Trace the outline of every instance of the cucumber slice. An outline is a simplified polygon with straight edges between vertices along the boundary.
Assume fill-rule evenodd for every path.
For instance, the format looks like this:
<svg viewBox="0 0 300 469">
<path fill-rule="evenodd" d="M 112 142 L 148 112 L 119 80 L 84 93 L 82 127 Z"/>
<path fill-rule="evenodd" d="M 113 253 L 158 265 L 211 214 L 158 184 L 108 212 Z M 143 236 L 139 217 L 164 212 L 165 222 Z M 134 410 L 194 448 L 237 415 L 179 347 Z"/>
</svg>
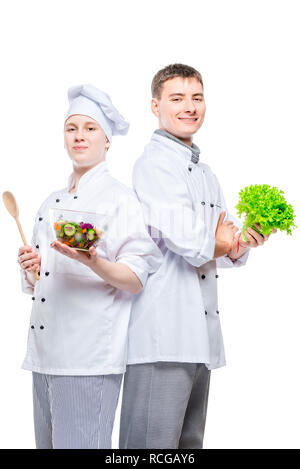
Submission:
<svg viewBox="0 0 300 469">
<path fill-rule="evenodd" d="M 75 226 L 73 224 L 69 223 L 64 225 L 64 233 L 68 236 L 70 237 L 74 235 L 76 230 Z"/>
<path fill-rule="evenodd" d="M 91 229 L 89 229 L 87 233 L 87 236 L 88 240 L 92 241 L 93 240 L 94 240 L 96 232 L 95 234 L 95 230 Z"/>
</svg>

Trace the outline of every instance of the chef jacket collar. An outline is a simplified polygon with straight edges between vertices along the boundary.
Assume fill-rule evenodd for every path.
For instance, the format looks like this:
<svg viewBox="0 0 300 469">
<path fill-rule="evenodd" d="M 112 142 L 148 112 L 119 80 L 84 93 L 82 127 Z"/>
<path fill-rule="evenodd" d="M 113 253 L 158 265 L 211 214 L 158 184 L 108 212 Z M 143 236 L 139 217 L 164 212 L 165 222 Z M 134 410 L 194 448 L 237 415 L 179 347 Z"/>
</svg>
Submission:
<svg viewBox="0 0 300 469">
<path fill-rule="evenodd" d="M 179 139 L 173 135 L 166 131 L 162 129 L 158 129 L 153 133 L 166 137 L 183 146 L 191 152 L 191 161 L 196 164 L 198 163 L 199 159 L 200 149 L 193 143 L 192 142 L 192 146 L 187 145 Z"/>
<path fill-rule="evenodd" d="M 89 170 L 80 177 L 77 188 L 76 193 L 82 189 L 82 188 L 88 184 L 90 185 L 101 176 L 105 173 L 108 172 L 107 165 L 106 161 L 102 161 L 104 162 L 99 163 L 94 167 Z M 69 176 L 68 185 L 68 192 L 73 187 L 74 183 L 73 174 L 75 173 L 73 173 Z"/>
</svg>

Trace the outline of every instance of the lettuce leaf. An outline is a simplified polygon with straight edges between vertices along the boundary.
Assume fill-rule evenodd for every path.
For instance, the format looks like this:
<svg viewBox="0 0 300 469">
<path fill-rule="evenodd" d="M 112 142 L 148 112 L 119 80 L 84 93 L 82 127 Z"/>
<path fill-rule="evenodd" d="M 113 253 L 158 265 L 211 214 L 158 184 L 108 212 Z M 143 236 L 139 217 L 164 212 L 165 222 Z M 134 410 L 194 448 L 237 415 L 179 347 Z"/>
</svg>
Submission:
<svg viewBox="0 0 300 469">
<path fill-rule="evenodd" d="M 245 214 L 244 224 L 242 230 L 242 238 L 247 242 L 247 238 L 243 235 L 249 226 L 250 227 L 263 235 L 269 235 L 272 231 L 273 228 L 285 231 L 290 235 L 292 234 L 292 229 L 296 228 L 294 221 L 295 215 L 292 205 L 286 203 L 283 191 L 265 184 L 263 185 L 250 185 L 239 192 L 239 200 L 236 207 L 239 217 Z M 258 223 L 261 227 L 261 232 L 254 225 L 254 223 Z"/>
</svg>

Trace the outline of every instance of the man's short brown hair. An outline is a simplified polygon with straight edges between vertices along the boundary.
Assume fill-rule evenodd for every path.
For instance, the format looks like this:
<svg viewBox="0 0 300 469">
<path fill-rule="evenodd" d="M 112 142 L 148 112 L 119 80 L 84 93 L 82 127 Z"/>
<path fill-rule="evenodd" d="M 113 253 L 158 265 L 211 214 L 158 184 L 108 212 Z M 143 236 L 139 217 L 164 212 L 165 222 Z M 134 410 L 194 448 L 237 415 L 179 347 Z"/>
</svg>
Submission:
<svg viewBox="0 0 300 469">
<path fill-rule="evenodd" d="M 164 82 L 170 79 L 177 77 L 189 78 L 193 77 L 197 79 L 201 84 L 203 88 L 203 82 L 201 74 L 194 68 L 187 65 L 181 64 L 171 64 L 160 70 L 156 73 L 152 81 L 151 87 L 152 97 L 155 98 L 160 99 L 161 97 L 162 86 Z"/>
</svg>

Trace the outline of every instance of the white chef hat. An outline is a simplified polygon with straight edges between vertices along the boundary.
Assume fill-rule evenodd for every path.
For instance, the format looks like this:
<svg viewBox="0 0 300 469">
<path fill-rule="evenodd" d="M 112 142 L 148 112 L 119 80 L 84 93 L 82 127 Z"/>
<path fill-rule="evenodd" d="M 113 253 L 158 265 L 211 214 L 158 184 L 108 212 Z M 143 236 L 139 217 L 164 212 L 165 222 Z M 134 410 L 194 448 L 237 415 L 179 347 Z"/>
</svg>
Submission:
<svg viewBox="0 0 300 469">
<path fill-rule="evenodd" d="M 129 125 L 118 111 L 113 105 L 109 96 L 105 93 L 92 85 L 84 84 L 85 85 L 74 86 L 68 89 L 69 108 L 65 120 L 67 120 L 71 115 L 80 114 L 89 116 L 98 122 L 104 131 L 109 141 L 111 141 L 113 135 L 121 134 L 124 135 L 128 132 Z"/>
</svg>

